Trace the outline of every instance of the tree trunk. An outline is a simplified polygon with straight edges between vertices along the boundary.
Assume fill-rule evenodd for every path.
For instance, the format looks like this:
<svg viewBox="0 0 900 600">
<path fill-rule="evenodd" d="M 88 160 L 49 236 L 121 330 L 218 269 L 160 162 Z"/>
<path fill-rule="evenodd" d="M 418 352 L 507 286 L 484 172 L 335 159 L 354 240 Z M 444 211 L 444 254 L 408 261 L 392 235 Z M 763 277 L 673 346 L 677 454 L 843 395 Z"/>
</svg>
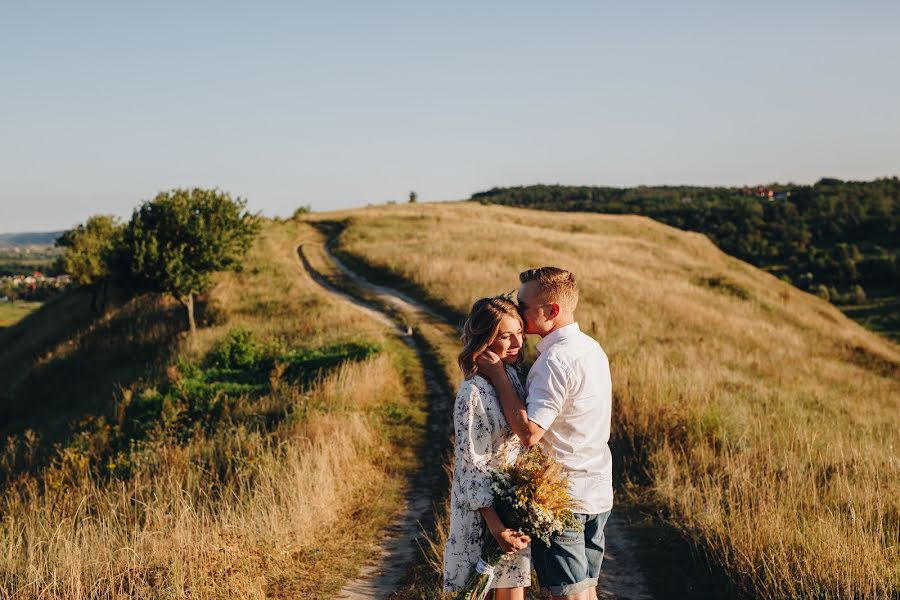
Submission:
<svg viewBox="0 0 900 600">
<path fill-rule="evenodd" d="M 193 338 L 196 331 L 196 325 L 194 313 L 194 301 L 193 294 L 190 293 L 180 299 L 185 307 L 189 326 L 190 334 Z"/>
</svg>

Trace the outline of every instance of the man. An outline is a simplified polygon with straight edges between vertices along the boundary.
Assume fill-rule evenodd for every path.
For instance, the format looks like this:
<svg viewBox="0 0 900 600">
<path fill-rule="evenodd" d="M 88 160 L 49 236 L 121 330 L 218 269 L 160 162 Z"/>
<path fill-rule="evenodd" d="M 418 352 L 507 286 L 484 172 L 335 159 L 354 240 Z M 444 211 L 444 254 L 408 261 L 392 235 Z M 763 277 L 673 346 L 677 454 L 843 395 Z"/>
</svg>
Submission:
<svg viewBox="0 0 900 600">
<path fill-rule="evenodd" d="M 527 377 L 525 407 L 521 402 L 496 355 L 486 350 L 479 359 L 479 372 L 489 379 L 498 393 L 508 424 L 527 447 L 541 442 L 568 471 L 571 479 L 570 492 L 580 506 L 577 518 L 584 523 L 584 532 L 568 530 L 552 538 L 549 548 L 539 541 L 532 543 L 532 560 L 542 586 L 549 589 L 555 600 L 594 600 L 604 549 L 604 527 L 613 505 L 611 454 L 608 445 L 611 415 L 611 382 L 608 359 L 600 345 L 591 337 L 581 332 L 574 316 L 578 300 L 578 289 L 573 273 L 554 267 L 543 267 L 521 272 L 518 294 L 518 308 L 525 324 L 525 333 L 542 336 L 537 345 L 539 355 Z"/>
</svg>

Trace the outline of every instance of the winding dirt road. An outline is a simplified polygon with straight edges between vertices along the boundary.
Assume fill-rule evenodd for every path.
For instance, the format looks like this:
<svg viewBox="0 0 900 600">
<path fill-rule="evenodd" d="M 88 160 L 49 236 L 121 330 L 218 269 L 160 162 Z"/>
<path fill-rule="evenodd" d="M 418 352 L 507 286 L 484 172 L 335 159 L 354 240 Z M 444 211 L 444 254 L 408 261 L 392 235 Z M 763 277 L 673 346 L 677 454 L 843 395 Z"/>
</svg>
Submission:
<svg viewBox="0 0 900 600">
<path fill-rule="evenodd" d="M 317 242 L 300 244 L 297 250 L 299 257 L 311 279 L 331 293 L 392 328 L 402 335 L 407 344 L 422 358 L 426 349 L 411 335 L 416 323 L 428 322 L 446 325 L 446 321 L 432 310 L 397 290 L 370 282 L 344 265 L 327 247 Z M 378 554 L 339 594 L 339 600 L 385 599 L 396 589 L 418 552 L 417 541 L 420 535 L 419 522 L 427 520 L 432 503 L 427 493 L 414 489 L 387 532 Z M 652 600 L 637 554 L 635 542 L 629 538 L 628 527 L 623 515 L 614 509 L 605 528 L 607 546 L 601 576 L 600 597 L 606 599 L 631 600 Z M 437 382 L 440 378 L 426 367 L 426 380 L 429 399 L 429 411 L 448 415 L 448 398 Z M 329 277 L 313 268 L 308 255 L 310 250 L 328 261 L 333 269 L 331 281 L 337 272 L 354 289 L 364 293 L 352 295 L 328 281 Z M 384 310 L 383 306 L 389 306 L 391 311 Z"/>
</svg>

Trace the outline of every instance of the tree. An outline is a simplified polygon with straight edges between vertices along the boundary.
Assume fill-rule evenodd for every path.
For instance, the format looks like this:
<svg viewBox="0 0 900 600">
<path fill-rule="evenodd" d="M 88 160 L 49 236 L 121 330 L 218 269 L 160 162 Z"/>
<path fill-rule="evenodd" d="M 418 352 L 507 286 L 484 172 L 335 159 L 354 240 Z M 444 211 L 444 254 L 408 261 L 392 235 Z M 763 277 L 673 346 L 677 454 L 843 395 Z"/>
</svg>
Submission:
<svg viewBox="0 0 900 600">
<path fill-rule="evenodd" d="M 194 297 L 208 289 L 213 272 L 236 268 L 249 248 L 259 228 L 258 218 L 244 211 L 246 203 L 242 198 L 232 199 L 230 195 L 219 190 L 193 189 L 177 189 L 161 193 L 135 210 L 124 234 L 124 244 L 128 257 L 130 271 L 138 284 L 151 291 L 170 294 L 179 300 L 185 308 L 190 332 L 195 333 Z"/>
<path fill-rule="evenodd" d="M 92 294 L 91 307 L 98 314 L 102 313 L 105 307 L 109 280 L 115 268 L 115 258 L 121 247 L 124 227 L 116 217 L 108 215 L 97 215 L 91 217 L 84 223 L 62 234 L 56 241 L 56 246 L 66 248 L 60 260 L 63 271 L 70 275 L 75 283 L 90 289 Z"/>
<path fill-rule="evenodd" d="M 414 191 L 410 191 L 409 194 L 409 203 L 416 203 L 417 201 L 417 193 Z"/>
</svg>

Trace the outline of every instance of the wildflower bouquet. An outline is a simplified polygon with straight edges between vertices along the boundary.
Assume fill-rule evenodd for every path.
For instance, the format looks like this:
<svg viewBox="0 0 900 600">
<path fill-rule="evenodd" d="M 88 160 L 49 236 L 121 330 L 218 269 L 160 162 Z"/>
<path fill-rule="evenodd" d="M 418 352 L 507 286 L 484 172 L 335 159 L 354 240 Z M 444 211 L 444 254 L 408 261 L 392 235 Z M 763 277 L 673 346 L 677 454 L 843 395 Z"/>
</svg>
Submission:
<svg viewBox="0 0 900 600">
<path fill-rule="evenodd" d="M 544 452 L 538 443 L 521 454 L 515 462 L 492 473 L 492 490 L 494 494 L 494 508 L 505 525 L 549 545 L 551 536 L 567 529 L 579 529 L 583 526 L 574 516 L 573 511 L 578 505 L 568 494 L 568 476 L 558 462 Z M 482 600 L 486 597 L 493 578 L 493 570 L 499 563 L 504 554 L 498 543 L 485 527 L 482 554 L 476 568 L 476 573 L 469 579 L 461 592 L 456 596 L 456 600 Z"/>
</svg>

